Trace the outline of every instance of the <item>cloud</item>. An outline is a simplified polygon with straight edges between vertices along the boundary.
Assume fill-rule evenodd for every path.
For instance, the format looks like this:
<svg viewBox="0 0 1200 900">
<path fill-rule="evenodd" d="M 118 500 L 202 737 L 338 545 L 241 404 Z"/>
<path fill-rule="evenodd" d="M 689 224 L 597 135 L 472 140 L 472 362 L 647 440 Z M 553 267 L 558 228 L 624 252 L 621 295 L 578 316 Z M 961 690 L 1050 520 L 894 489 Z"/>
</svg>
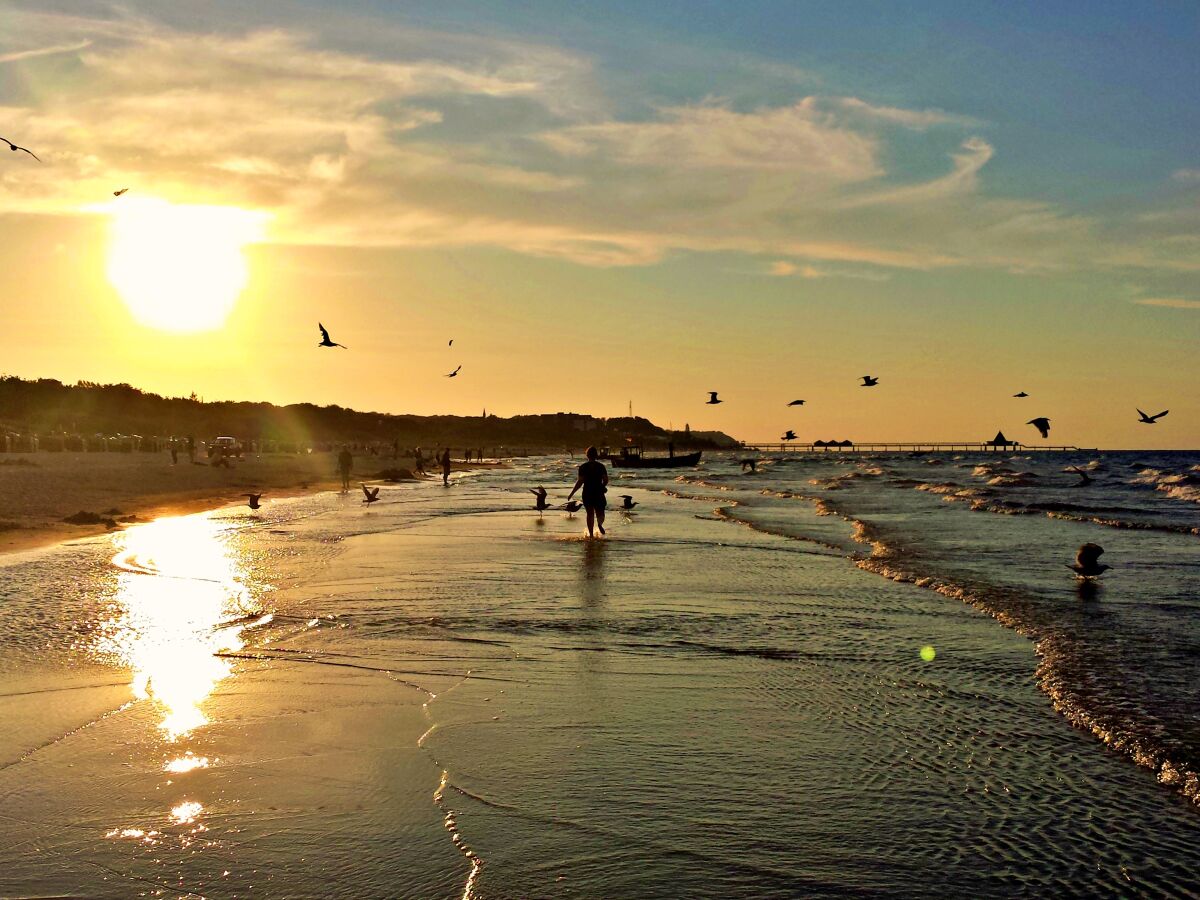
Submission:
<svg viewBox="0 0 1200 900">
<path fill-rule="evenodd" d="M 1200 182 L 1200 168 L 1180 168 L 1172 173 L 1172 178 L 1177 181 L 1188 183 Z"/>
<path fill-rule="evenodd" d="M 1200 309 L 1200 301 L 1180 298 L 1144 298 L 1132 301 L 1139 305 L 1183 309 Z"/>
<path fill-rule="evenodd" d="M 0 64 L 13 62 L 45 56 L 78 51 L 86 48 L 91 45 L 91 40 L 82 40 L 77 42 L 9 52 L 0 54 Z"/>
<path fill-rule="evenodd" d="M 281 243 L 371 246 L 486 246 L 598 266 L 647 265 L 677 253 L 733 253 L 778 260 L 775 276 L 885 278 L 887 271 L 986 268 L 1023 272 L 1122 267 L 1187 271 L 1200 265 L 1194 221 L 1184 210 L 1169 220 L 1097 220 L 1039 200 L 990 194 L 985 173 L 996 152 L 993 142 L 953 130 L 973 120 L 947 111 L 879 105 L 831 92 L 771 105 L 751 102 L 743 73 L 739 100 L 709 100 L 631 111 L 604 95 L 594 59 L 553 47 L 478 34 L 447 33 L 389 25 L 354 32 L 269 28 L 197 33 L 118 11 L 92 18 L 26 11 L 10 14 L 21 33 L 47 48 L 77 46 L 77 72 L 48 73 L 36 92 L 18 101 L 0 94 L 0 120 L 47 162 L 0 167 L 0 212 L 78 214 L 120 185 L 177 202 L 238 205 L 272 213 L 271 239 Z M 927 132 L 915 143 L 898 129 Z"/>
</svg>

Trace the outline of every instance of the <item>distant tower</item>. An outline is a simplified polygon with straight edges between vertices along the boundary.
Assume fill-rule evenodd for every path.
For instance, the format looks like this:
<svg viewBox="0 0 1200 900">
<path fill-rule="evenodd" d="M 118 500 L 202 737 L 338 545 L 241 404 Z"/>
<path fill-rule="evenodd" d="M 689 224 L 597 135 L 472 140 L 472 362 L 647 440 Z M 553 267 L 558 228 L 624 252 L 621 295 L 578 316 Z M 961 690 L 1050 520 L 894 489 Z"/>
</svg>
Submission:
<svg viewBox="0 0 1200 900">
<path fill-rule="evenodd" d="M 483 408 L 482 414 L 482 418 L 486 419 L 487 415 L 486 408 Z"/>
<path fill-rule="evenodd" d="M 690 434 L 690 424 L 685 423 L 685 430 L 684 428 L 685 434 Z"/>
<path fill-rule="evenodd" d="M 632 401 L 631 399 L 629 402 L 629 417 L 633 419 Z"/>
</svg>

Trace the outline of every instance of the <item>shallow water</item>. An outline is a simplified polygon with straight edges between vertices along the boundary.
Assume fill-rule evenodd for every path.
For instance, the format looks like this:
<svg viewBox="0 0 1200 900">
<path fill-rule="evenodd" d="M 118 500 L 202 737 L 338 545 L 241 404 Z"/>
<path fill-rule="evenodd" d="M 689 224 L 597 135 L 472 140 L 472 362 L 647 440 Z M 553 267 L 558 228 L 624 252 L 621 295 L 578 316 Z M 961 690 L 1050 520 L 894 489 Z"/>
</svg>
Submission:
<svg viewBox="0 0 1200 900">
<path fill-rule="evenodd" d="M 0 562 L 0 854 L 0 895 L 177 896 L 777 897 L 946 892 L 1182 895 L 1197 890 L 1200 814 L 1185 794 L 1196 755 L 1195 553 L 1200 506 L 1159 485 L 1197 460 L 1102 457 L 1086 496 L 1088 517 L 1156 527 L 1124 528 L 1012 511 L 1008 503 L 1081 503 L 1060 458 L 1007 461 L 1022 484 L 989 485 L 1001 472 L 974 473 L 978 460 L 903 458 L 769 462 L 754 476 L 717 457 L 694 472 L 620 474 L 609 497 L 628 491 L 640 504 L 631 515 L 610 510 L 607 540 L 583 541 L 581 518 L 533 512 L 529 487 L 543 482 L 561 502 L 571 461 L 547 460 L 438 485 L 387 486 L 369 510 L 354 496 L 325 495 L 165 522 Z M 1082 598 L 1066 563 L 1083 540 L 1101 542 L 1113 567 L 1094 596 Z M 918 486 L 948 484 L 982 494 L 952 501 Z"/>
</svg>

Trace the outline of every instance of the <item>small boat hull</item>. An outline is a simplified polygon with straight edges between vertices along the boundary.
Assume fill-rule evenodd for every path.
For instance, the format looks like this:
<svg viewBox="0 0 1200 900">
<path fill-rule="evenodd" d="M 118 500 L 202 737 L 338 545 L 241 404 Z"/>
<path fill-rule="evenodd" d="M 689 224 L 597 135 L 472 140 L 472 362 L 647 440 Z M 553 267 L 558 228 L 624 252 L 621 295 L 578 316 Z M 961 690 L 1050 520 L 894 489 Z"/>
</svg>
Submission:
<svg viewBox="0 0 1200 900">
<path fill-rule="evenodd" d="M 627 468 L 668 468 L 691 467 L 698 465 L 703 451 L 696 451 L 692 453 L 663 457 L 649 457 L 629 455 L 623 457 L 618 454 L 610 455 L 608 459 L 614 467 Z"/>
</svg>

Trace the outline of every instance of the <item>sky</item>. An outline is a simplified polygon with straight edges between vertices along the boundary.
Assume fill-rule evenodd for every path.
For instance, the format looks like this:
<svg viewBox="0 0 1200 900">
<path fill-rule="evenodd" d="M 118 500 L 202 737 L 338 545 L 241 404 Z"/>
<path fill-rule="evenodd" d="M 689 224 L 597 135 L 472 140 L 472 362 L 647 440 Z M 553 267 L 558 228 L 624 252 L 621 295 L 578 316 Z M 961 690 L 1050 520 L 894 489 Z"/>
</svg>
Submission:
<svg viewBox="0 0 1200 900">
<path fill-rule="evenodd" d="M 0 150 L 0 374 L 130 384 L 169 395 L 329 404 L 394 413 L 512 414 L 569 411 L 612 417 L 632 411 L 665 426 L 719 429 L 748 441 L 772 441 L 791 428 L 804 440 L 907 441 L 1040 440 L 1027 419 L 1050 417 L 1052 443 L 1111 448 L 1200 448 L 1200 7 L 1193 3 L 873 2 L 411 2 L 107 3 L 10 0 L 0 11 L 0 135 L 40 156 Z M 319 320 L 346 349 L 317 349 Z M 1135 409 L 1172 412 L 1154 426 L 1138 424 Z"/>
</svg>

